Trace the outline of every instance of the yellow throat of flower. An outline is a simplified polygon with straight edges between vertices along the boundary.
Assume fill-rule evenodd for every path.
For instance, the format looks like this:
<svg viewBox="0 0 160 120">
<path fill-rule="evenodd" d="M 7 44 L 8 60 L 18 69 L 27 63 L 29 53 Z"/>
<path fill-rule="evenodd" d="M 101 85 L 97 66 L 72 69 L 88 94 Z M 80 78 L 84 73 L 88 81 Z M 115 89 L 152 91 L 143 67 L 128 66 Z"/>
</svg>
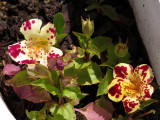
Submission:
<svg viewBox="0 0 160 120">
<path fill-rule="evenodd" d="M 34 36 L 28 40 L 28 41 L 27 47 L 29 48 L 29 52 L 28 56 L 30 57 L 37 58 L 41 57 L 42 59 L 43 54 L 44 56 L 46 52 L 47 54 L 49 50 L 49 44 L 47 39 L 45 38 L 43 38 L 38 36 Z"/>
</svg>

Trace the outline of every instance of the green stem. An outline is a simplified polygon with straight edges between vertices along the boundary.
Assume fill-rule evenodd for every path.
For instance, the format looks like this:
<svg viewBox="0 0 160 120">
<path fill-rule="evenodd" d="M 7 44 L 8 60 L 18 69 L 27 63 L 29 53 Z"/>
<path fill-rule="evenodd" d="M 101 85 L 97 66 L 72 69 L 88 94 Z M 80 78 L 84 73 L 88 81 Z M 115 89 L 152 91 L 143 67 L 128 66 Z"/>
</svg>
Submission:
<svg viewBox="0 0 160 120">
<path fill-rule="evenodd" d="M 86 52 L 85 53 L 85 58 L 84 58 L 86 62 L 89 60 L 90 54 Z M 87 42 L 86 51 L 88 49 L 89 39 L 91 38 L 87 38 Z"/>
<path fill-rule="evenodd" d="M 56 86 L 56 85 L 52 78 L 49 78 L 49 79 L 54 86 Z"/>
<path fill-rule="evenodd" d="M 60 93 L 59 100 L 59 104 L 62 105 L 64 104 L 64 99 L 62 95 L 63 86 L 62 81 L 62 79 L 58 79 L 60 80 Z"/>
</svg>

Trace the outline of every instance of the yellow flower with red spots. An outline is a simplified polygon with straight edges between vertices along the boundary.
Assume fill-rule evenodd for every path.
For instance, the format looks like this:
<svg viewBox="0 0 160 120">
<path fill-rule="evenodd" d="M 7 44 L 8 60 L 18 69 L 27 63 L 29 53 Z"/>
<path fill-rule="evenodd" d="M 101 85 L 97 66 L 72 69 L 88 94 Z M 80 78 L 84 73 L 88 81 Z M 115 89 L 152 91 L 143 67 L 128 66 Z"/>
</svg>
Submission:
<svg viewBox="0 0 160 120">
<path fill-rule="evenodd" d="M 54 25 L 55 24 L 49 23 L 47 24 L 41 28 L 42 22 L 40 19 L 31 19 L 25 22 L 24 22 L 20 28 L 20 32 L 24 35 L 25 39 L 25 40 L 9 46 L 8 48 L 9 54 L 13 60 L 19 63 L 20 64 L 34 64 L 34 62 L 37 62 L 43 65 L 47 66 L 48 64 L 47 60 L 54 57 L 58 57 L 63 55 L 62 51 L 59 49 L 52 46 L 53 45 L 55 44 L 55 39 L 56 31 Z"/>
<path fill-rule="evenodd" d="M 154 77 L 154 75 L 153 71 L 148 65 L 144 64 L 137 66 L 133 72 L 133 68 L 131 65 L 123 63 L 120 63 L 114 67 L 113 74 L 113 79 L 109 85 L 108 88 L 108 97 L 112 100 L 116 102 L 118 102 L 122 100 L 126 113 L 130 113 L 134 112 L 140 108 L 140 101 L 146 101 L 150 99 L 153 92 L 154 92 L 154 88 L 150 85 L 148 84 L 149 82 L 150 84 Z"/>
</svg>

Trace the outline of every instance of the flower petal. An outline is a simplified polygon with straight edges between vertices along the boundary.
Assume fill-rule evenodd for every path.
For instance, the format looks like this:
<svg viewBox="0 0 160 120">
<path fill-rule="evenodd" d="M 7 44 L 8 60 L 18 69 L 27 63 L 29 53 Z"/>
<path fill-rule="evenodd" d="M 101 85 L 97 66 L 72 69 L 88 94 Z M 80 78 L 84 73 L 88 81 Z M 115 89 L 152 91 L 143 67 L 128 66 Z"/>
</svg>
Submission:
<svg viewBox="0 0 160 120">
<path fill-rule="evenodd" d="M 39 35 L 41 24 L 42 26 L 42 21 L 39 19 L 31 19 L 23 23 L 21 27 L 20 26 L 20 31 L 24 36 L 26 40 L 29 40 L 32 36 L 37 35 Z"/>
<path fill-rule="evenodd" d="M 54 45 L 55 43 L 56 30 L 55 29 L 54 25 L 55 24 L 49 23 L 43 27 L 42 28 L 40 33 L 40 37 L 41 36 L 47 39 L 48 40 L 49 44 Z"/>
<path fill-rule="evenodd" d="M 151 83 L 152 79 L 153 81 L 154 75 L 153 70 L 147 65 L 146 64 L 142 64 L 142 65 L 137 66 L 134 71 L 134 74 L 138 77 L 140 78 L 141 82 L 145 83 L 143 84 Z"/>
<path fill-rule="evenodd" d="M 37 62 L 39 63 L 43 60 L 33 57 L 35 56 L 31 56 L 34 55 L 30 53 L 30 50 L 26 45 L 28 41 L 26 40 L 24 40 L 20 42 L 9 46 L 8 50 L 11 57 L 14 61 L 19 63 L 20 64 L 34 64 L 34 62 Z M 45 55 L 43 59 L 46 59 L 45 65 L 44 63 L 44 65 L 47 66 L 47 56 L 45 57 Z M 42 63 L 43 65 L 43 62 Z"/>
<path fill-rule="evenodd" d="M 150 99 L 153 92 L 154 92 L 154 88 L 150 85 L 146 84 L 145 85 L 141 85 L 140 88 L 140 95 L 139 99 L 142 101 L 146 101 Z"/>
<path fill-rule="evenodd" d="M 121 101 L 124 95 L 124 90 L 122 84 L 123 81 L 125 81 L 121 78 L 117 78 L 119 77 L 115 78 L 111 81 L 111 82 L 108 87 L 108 97 L 112 100 L 116 102 L 117 102 Z"/>
<path fill-rule="evenodd" d="M 139 100 L 135 97 L 126 97 L 122 100 L 123 102 L 123 103 L 126 113 L 130 113 L 134 112 L 140 108 L 140 104 Z"/>
<path fill-rule="evenodd" d="M 59 49 L 54 47 L 50 47 L 47 59 L 55 58 L 59 57 L 63 55 L 63 52 Z"/>
<path fill-rule="evenodd" d="M 20 42 L 9 46 L 8 49 L 8 51 L 12 59 L 17 62 L 27 60 L 31 62 L 32 59 L 29 57 L 28 57 L 27 53 L 28 55 L 29 50 L 26 46 L 26 42 L 28 41 L 24 40 Z"/>
<path fill-rule="evenodd" d="M 114 67 L 113 74 L 114 79 L 116 77 L 127 78 L 131 79 L 133 77 L 132 73 L 133 75 L 133 67 L 131 65 L 124 63 L 120 63 Z"/>
</svg>

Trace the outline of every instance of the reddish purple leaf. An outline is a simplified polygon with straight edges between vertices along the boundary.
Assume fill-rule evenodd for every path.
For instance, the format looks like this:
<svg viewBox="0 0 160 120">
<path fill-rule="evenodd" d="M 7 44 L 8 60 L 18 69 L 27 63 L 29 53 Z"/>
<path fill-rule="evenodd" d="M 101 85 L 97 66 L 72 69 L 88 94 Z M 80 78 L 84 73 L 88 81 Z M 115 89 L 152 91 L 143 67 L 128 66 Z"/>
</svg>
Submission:
<svg viewBox="0 0 160 120">
<path fill-rule="evenodd" d="M 11 76 L 17 74 L 19 71 L 20 73 L 20 67 L 13 64 L 6 64 L 3 70 L 3 74 L 6 75 Z"/>
<path fill-rule="evenodd" d="M 103 96 L 101 96 L 101 98 L 96 100 L 95 103 L 95 105 L 98 105 L 106 110 L 110 113 L 112 114 L 115 109 L 110 101 L 108 100 Z"/>
<path fill-rule="evenodd" d="M 57 58 L 50 58 L 52 59 L 48 59 L 48 68 L 50 69 L 54 69 L 56 65 Z"/>
<path fill-rule="evenodd" d="M 25 99 L 34 103 L 39 103 L 47 101 L 50 101 L 51 100 L 50 96 L 48 92 L 44 90 L 40 90 L 36 87 L 31 85 L 24 85 L 26 86 L 19 87 L 13 86 L 13 88 L 15 92 L 18 96 L 20 99 Z"/>
<path fill-rule="evenodd" d="M 57 68 L 59 70 L 63 70 L 64 66 L 66 65 L 64 61 L 63 63 L 62 59 L 61 61 L 62 57 L 57 57 L 59 58 L 54 58 L 48 59 L 48 68 L 51 69 L 56 69 Z"/>
<path fill-rule="evenodd" d="M 85 116 L 87 120 L 110 120 L 112 118 L 112 114 L 106 111 L 106 110 L 99 106 L 94 104 L 93 102 L 89 103 L 88 105 L 81 109 L 76 109 L 75 107 L 75 110 L 81 113 Z"/>
</svg>

